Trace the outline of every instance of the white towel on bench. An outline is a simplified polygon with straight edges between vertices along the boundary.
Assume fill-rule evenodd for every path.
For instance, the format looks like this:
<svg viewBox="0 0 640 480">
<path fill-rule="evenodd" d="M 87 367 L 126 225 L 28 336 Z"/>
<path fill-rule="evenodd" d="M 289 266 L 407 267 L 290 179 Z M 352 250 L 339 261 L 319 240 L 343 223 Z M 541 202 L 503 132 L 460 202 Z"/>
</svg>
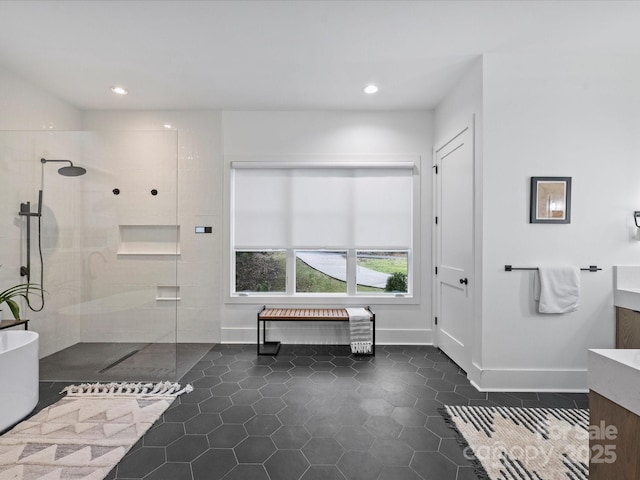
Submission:
<svg viewBox="0 0 640 480">
<path fill-rule="evenodd" d="M 350 343 L 352 353 L 365 354 L 372 353 L 372 336 L 370 314 L 365 308 L 346 308 L 349 317 L 350 333 Z"/>
</svg>

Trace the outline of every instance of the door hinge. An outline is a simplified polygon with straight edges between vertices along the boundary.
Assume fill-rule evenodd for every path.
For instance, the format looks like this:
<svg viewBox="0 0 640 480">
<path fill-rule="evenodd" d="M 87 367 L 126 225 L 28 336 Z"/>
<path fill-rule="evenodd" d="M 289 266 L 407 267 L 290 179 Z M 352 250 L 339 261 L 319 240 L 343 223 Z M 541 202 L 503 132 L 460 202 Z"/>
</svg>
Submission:
<svg viewBox="0 0 640 480">
<path fill-rule="evenodd" d="M 438 318 L 436 315 L 435 320 L 435 325 L 438 325 Z"/>
<path fill-rule="evenodd" d="M 438 273 L 438 268 L 436 265 L 435 270 L 435 275 L 439 274 Z"/>
<path fill-rule="evenodd" d="M 435 223 L 437 226 L 438 222 L 438 218 L 436 215 L 435 219 Z"/>
</svg>

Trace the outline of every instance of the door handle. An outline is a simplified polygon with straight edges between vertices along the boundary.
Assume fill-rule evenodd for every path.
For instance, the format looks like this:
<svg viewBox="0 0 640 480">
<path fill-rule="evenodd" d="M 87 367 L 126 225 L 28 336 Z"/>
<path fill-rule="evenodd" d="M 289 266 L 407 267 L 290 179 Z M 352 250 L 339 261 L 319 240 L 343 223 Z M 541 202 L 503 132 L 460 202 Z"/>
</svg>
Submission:
<svg viewBox="0 0 640 480">
<path fill-rule="evenodd" d="M 462 279 L 460 279 L 459 282 L 461 284 L 467 285 L 468 283 L 468 279 L 466 278 Z"/>
</svg>

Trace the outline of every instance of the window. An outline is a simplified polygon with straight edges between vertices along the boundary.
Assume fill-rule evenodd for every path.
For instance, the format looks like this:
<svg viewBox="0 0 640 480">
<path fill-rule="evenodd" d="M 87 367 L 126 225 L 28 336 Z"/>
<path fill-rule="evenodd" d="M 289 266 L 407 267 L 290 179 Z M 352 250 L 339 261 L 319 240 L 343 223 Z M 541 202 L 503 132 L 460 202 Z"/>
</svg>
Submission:
<svg viewBox="0 0 640 480">
<path fill-rule="evenodd" d="M 296 286 L 295 293 L 347 293 L 347 251 L 296 251 L 296 265 L 295 270 Z"/>
<path fill-rule="evenodd" d="M 413 243 L 413 217 L 414 193 L 413 162 L 344 164 L 233 162 L 231 174 L 232 199 L 231 210 L 231 247 L 234 253 L 235 263 L 232 293 L 279 293 L 283 295 L 394 295 L 411 293 L 411 255 Z"/>
<path fill-rule="evenodd" d="M 356 273 L 357 292 L 360 293 L 366 292 L 371 293 L 408 293 L 408 287 L 407 283 L 408 275 L 408 251 L 358 251 L 356 262 L 357 266 Z"/>
<path fill-rule="evenodd" d="M 286 292 L 286 252 L 281 250 L 279 251 L 236 251 L 235 256 L 235 291 L 244 293 L 253 292 L 274 293 L 272 292 L 282 293 Z"/>
</svg>

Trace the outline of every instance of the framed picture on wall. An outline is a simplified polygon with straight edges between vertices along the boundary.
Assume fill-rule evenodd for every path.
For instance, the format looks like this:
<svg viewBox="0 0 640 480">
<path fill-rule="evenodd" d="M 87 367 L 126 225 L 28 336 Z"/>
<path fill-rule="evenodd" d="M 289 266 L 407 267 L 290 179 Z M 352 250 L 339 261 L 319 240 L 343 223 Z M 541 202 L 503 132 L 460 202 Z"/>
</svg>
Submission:
<svg viewBox="0 0 640 480">
<path fill-rule="evenodd" d="M 551 223 L 566 224 L 570 223 L 571 203 L 571 177 L 531 177 L 530 223 Z"/>
</svg>

